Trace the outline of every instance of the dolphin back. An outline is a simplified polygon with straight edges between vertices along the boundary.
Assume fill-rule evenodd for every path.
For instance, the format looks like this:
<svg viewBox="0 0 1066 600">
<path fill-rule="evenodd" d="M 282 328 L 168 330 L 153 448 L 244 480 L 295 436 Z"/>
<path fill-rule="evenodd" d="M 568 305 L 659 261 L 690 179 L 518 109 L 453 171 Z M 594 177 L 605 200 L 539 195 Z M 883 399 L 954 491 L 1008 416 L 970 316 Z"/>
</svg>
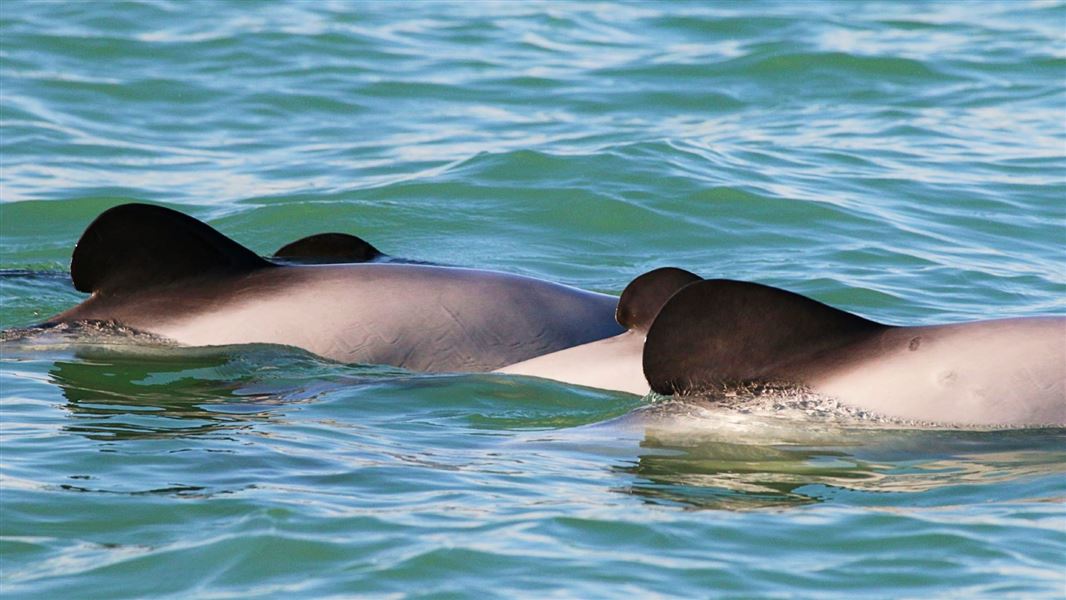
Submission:
<svg viewBox="0 0 1066 600">
<path fill-rule="evenodd" d="M 697 393 L 752 383 L 806 384 L 816 374 L 848 360 L 848 349 L 891 328 L 791 292 L 755 283 L 715 279 L 691 283 L 672 295 L 659 312 L 648 331 L 642 358 L 644 374 L 653 391 L 662 394 Z"/>
<path fill-rule="evenodd" d="M 673 267 L 663 267 L 642 274 L 629 283 L 620 296 L 616 310 L 616 321 L 628 330 L 647 331 L 663 306 L 679 290 L 696 281 L 702 281 L 701 277 L 685 270 Z"/>
<path fill-rule="evenodd" d="M 105 211 L 92 222 L 80 238 L 74 250 L 70 270 L 75 289 L 105 295 L 117 295 L 147 288 L 171 284 L 182 280 L 207 276 L 235 275 L 276 266 L 199 220 L 162 206 L 135 203 L 117 206 Z"/>
<path fill-rule="evenodd" d="M 281 247 L 274 253 L 273 258 L 298 263 L 328 264 L 369 262 L 385 256 L 382 252 L 360 237 L 345 233 L 321 233 L 305 237 Z"/>
</svg>

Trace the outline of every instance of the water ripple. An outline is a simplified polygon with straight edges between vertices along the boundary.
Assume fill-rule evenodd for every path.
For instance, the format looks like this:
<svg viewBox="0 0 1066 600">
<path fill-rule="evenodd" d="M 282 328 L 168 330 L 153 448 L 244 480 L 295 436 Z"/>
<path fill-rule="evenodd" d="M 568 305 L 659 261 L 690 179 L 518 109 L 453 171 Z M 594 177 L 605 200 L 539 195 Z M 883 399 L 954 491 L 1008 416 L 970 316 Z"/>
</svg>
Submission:
<svg viewBox="0 0 1066 600">
<path fill-rule="evenodd" d="M 882 321 L 921 323 L 1066 312 L 1063 2 L 897 3 L 425 3 L 399 9 L 390 3 L 294 2 L 249 8 L 241 1 L 191 3 L 163 0 L 122 4 L 5 2 L 0 17 L 0 326 L 30 326 L 82 299 L 65 278 L 71 250 L 86 223 L 112 204 L 145 199 L 185 210 L 263 254 L 306 234 L 339 230 L 359 234 L 394 256 L 518 272 L 614 294 L 647 269 L 673 264 L 702 274 L 776 284 Z M 854 428 L 833 421 L 665 410 L 651 400 L 523 378 L 415 375 L 381 367 L 339 365 L 287 349 L 264 347 L 185 350 L 108 338 L 81 345 L 60 337 L 0 342 L 2 589 L 12 597 L 366 595 L 605 596 L 876 596 L 1059 597 L 1064 539 L 1063 430 L 996 432 Z"/>
</svg>

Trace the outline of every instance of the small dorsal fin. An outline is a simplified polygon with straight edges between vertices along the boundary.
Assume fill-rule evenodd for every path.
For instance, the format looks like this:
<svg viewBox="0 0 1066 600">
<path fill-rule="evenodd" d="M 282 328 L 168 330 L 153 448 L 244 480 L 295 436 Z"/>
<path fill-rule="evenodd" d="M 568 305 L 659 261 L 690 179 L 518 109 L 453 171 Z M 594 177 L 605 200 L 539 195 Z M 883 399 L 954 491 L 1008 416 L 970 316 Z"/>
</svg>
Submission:
<svg viewBox="0 0 1066 600">
<path fill-rule="evenodd" d="M 384 256 L 380 251 L 364 240 L 356 236 L 343 233 L 321 233 L 299 239 L 282 247 L 274 253 L 273 258 L 282 259 L 295 262 L 320 263 L 358 263 L 371 261 Z"/>
<path fill-rule="evenodd" d="M 812 374 L 823 372 L 847 358 L 846 349 L 879 333 L 889 327 L 791 292 L 755 283 L 726 280 L 706 280 L 689 285 L 672 296 L 662 308 L 649 330 L 644 348 L 643 369 L 651 388 L 661 394 L 707 391 L 742 383 L 779 383 L 806 384 Z"/>
<path fill-rule="evenodd" d="M 675 293 L 684 287 L 703 278 L 690 272 L 675 267 L 663 267 L 640 275 L 628 284 L 620 296 L 616 310 L 616 321 L 628 330 L 647 331 L 662 307 Z"/>
<path fill-rule="evenodd" d="M 93 221 L 82 235 L 74 250 L 70 270 L 75 288 L 82 292 L 120 293 L 167 284 L 193 277 L 242 273 L 275 266 L 199 220 L 165 207 L 145 204 L 125 204 L 106 210 Z"/>
</svg>

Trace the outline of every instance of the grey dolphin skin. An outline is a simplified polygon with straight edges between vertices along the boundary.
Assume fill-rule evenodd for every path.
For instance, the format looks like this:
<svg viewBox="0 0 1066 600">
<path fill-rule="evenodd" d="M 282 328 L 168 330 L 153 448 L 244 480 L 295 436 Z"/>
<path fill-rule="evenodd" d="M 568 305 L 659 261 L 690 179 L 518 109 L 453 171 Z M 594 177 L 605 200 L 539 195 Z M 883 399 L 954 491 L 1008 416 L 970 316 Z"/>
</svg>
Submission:
<svg viewBox="0 0 1066 600">
<path fill-rule="evenodd" d="M 504 273 L 422 264 L 380 262 L 384 255 L 368 243 L 348 234 L 319 234 L 287 245 L 275 254 L 280 263 L 264 259 L 196 219 L 157 205 L 129 204 L 106 210 L 85 231 L 74 252 L 70 273 L 76 288 L 92 294 L 87 300 L 42 325 L 89 320 L 112 321 L 188 345 L 272 343 L 295 346 L 338 361 L 393 365 L 419 371 L 490 371 L 528 375 L 637 394 L 658 393 L 724 398 L 724 390 L 754 384 L 801 386 L 849 405 L 892 417 L 944 424 L 999 425 L 1066 425 L 1066 317 L 1038 317 L 919 327 L 888 326 L 842 311 L 794 293 L 754 283 L 705 279 L 677 268 L 656 269 L 633 280 L 619 298 Z"/>
<path fill-rule="evenodd" d="M 966 425 L 1066 425 L 1066 317 L 1018 318 L 934 326 L 906 327 L 881 324 L 787 291 L 754 283 L 726 280 L 704 280 L 677 269 L 661 269 L 638 277 L 622 295 L 631 297 L 635 308 L 619 307 L 619 320 L 630 328 L 626 333 L 507 366 L 501 372 L 538 376 L 639 394 L 690 395 L 713 399 L 753 385 L 800 387 L 884 416 L 936 423 Z M 631 289 L 646 280 L 662 286 L 650 293 Z"/>
<path fill-rule="evenodd" d="M 160 206 L 128 203 L 105 211 L 87 229 L 74 250 L 70 273 L 77 290 L 93 294 L 85 302 L 50 319 L 49 323 L 95 320 L 112 321 L 191 346 L 255 343 L 273 343 L 295 346 L 337 361 L 392 365 L 419 371 L 485 371 L 623 332 L 614 319 L 616 298 L 530 278 L 495 272 L 427 265 L 376 263 L 342 264 L 277 264 L 262 258 L 194 218 Z M 282 258 L 306 258 L 324 245 L 328 251 L 321 263 L 377 255 L 333 233 L 326 237 L 313 236 L 282 249 Z"/>
<path fill-rule="evenodd" d="M 754 283 L 724 280 L 706 280 L 684 287 L 665 304 L 649 330 L 642 358 L 643 370 L 652 389 L 660 393 L 706 392 L 742 382 L 799 384 L 852 405 L 884 415 L 942 423 L 1023 425 L 1066 424 L 1066 318 L 1056 317 L 1004 319 L 945 325 L 911 327 L 883 325 L 826 305 L 794 293 Z"/>
</svg>

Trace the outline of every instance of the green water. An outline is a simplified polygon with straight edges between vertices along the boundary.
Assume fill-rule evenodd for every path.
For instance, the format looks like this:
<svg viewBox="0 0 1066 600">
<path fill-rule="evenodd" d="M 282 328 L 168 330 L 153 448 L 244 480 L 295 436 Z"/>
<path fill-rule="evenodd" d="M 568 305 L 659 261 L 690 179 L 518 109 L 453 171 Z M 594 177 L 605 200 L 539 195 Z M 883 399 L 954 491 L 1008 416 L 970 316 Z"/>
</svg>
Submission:
<svg viewBox="0 0 1066 600">
<path fill-rule="evenodd" d="M 45 3 L 0 1 L 0 327 L 27 326 L 81 300 L 64 274 L 74 241 L 100 210 L 132 199 L 162 203 L 201 218 L 262 254 L 314 231 L 350 230 L 395 256 L 526 274 L 615 294 L 634 276 L 661 265 L 782 286 L 884 322 L 927 323 L 1066 312 L 1066 8 L 1063 2 L 452 3 L 248 2 Z M 418 376 L 382 367 L 335 364 L 285 347 L 170 349 L 47 339 L 2 346 L 0 450 L 0 592 L 6 597 L 712 597 L 1061 597 L 1066 594 L 1066 438 L 1062 429 L 999 431 L 876 429 L 841 424 L 831 415 L 743 415 L 516 377 L 473 375 Z"/>
</svg>

